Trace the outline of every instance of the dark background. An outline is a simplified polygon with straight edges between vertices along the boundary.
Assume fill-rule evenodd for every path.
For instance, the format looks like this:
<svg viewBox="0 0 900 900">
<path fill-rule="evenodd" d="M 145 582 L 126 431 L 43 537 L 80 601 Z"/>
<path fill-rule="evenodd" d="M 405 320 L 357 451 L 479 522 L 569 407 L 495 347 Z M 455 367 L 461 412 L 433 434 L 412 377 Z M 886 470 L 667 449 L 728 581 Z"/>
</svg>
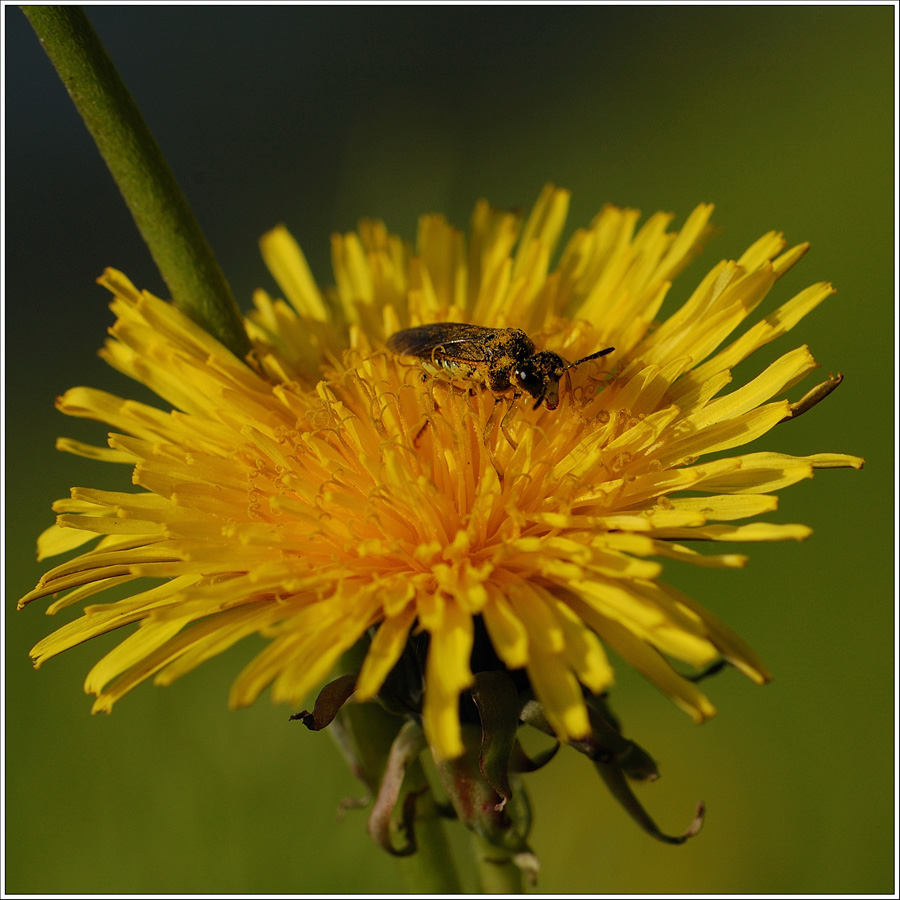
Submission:
<svg viewBox="0 0 900 900">
<path fill-rule="evenodd" d="M 829 470 L 785 492 L 773 521 L 808 523 L 816 532 L 805 544 L 750 545 L 751 565 L 743 572 L 692 571 L 670 564 L 665 576 L 735 627 L 767 661 L 776 681 L 761 690 L 731 670 L 708 685 L 720 715 L 699 728 L 621 664 L 612 700 L 627 730 L 659 760 L 664 778 L 639 793 L 664 829 L 681 831 L 701 797 L 710 808 L 703 834 L 680 849 L 656 844 L 620 812 L 586 760 L 568 751 L 528 780 L 537 815 L 533 841 L 543 866 L 538 889 L 549 892 L 844 893 L 893 891 L 892 507 L 894 7 L 269 7 L 93 6 L 88 13 L 156 134 L 245 309 L 254 286 L 274 287 L 255 249 L 259 234 L 284 220 L 301 243 L 321 284 L 330 283 L 329 234 L 374 215 L 411 240 L 419 213 L 439 210 L 464 227 L 477 197 L 528 209 L 547 180 L 573 189 L 568 231 L 587 223 L 604 202 L 675 212 L 678 226 L 699 201 L 714 201 L 721 234 L 674 286 L 666 312 L 676 306 L 719 258 L 733 258 L 772 227 L 814 248 L 764 302 L 763 315 L 814 281 L 832 280 L 839 290 L 765 357 L 808 343 L 825 372 L 842 370 L 847 380 L 827 403 L 753 447 L 802 454 L 837 450 L 867 457 L 864 471 Z M 21 11 L 6 5 L 6 868 L 6 891 L 15 893 L 392 892 L 398 889 L 395 863 L 367 840 L 361 811 L 336 822 L 338 801 L 360 793 L 326 734 L 310 734 L 265 699 L 240 713 L 226 710 L 227 686 L 256 647 L 239 647 L 168 689 L 142 687 L 107 717 L 92 717 L 81 685 L 88 669 L 118 638 L 75 649 L 33 672 L 26 651 L 60 621 L 45 620 L 39 603 L 16 615 L 14 601 L 35 584 L 44 567 L 34 562 L 34 539 L 52 520 L 49 504 L 75 484 L 127 490 L 127 470 L 58 454 L 52 444 L 61 433 L 99 443 L 103 427 L 64 418 L 53 409 L 54 396 L 78 383 L 139 395 L 95 357 L 111 318 L 96 278 L 108 264 L 159 294 L 163 287 L 105 168 Z M 741 372 L 749 378 L 766 362 L 760 355 Z"/>
</svg>

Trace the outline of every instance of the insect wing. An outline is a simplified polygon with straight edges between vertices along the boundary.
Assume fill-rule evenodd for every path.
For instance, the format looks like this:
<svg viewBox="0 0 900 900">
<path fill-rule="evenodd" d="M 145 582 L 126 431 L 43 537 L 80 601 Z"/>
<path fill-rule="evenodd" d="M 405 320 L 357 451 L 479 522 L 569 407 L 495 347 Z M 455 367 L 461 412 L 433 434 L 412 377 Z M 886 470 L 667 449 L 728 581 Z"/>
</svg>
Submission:
<svg viewBox="0 0 900 900">
<path fill-rule="evenodd" d="M 496 334 L 496 330 L 482 326 L 458 323 L 435 323 L 398 331 L 388 339 L 387 346 L 394 353 L 425 358 L 437 357 L 470 362 L 485 362 L 489 357 L 489 346 L 485 343 Z"/>
</svg>

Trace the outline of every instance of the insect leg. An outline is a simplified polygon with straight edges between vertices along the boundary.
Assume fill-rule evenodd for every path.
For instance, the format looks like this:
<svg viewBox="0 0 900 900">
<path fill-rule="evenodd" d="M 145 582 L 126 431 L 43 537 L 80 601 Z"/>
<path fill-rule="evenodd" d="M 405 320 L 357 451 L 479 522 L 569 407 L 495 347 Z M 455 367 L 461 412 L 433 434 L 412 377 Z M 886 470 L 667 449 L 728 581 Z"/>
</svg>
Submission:
<svg viewBox="0 0 900 900">
<path fill-rule="evenodd" d="M 487 444 L 490 435 L 494 424 L 499 404 L 501 403 L 503 398 L 499 396 L 494 396 L 494 404 L 483 431 L 483 443 Z"/>
<path fill-rule="evenodd" d="M 412 441 L 413 447 L 418 448 L 420 439 L 428 427 L 431 423 L 430 419 L 426 417 L 423 423 L 416 433 Z"/>
<path fill-rule="evenodd" d="M 512 399 L 507 401 L 508 405 L 506 412 L 503 417 L 500 427 L 507 440 L 515 451 L 519 445 L 512 436 L 510 429 L 510 425 L 516 406 L 516 402 L 517 396 Z"/>
<path fill-rule="evenodd" d="M 498 476 L 500 482 L 502 483 L 504 479 L 504 470 L 498 463 L 495 456 L 494 451 L 489 442 L 489 438 L 493 428 L 499 406 L 503 398 L 495 395 L 494 400 L 494 404 L 484 429 L 483 436 L 483 444 L 490 458 L 491 463 Z M 505 414 L 503 421 L 507 418 Z"/>
</svg>

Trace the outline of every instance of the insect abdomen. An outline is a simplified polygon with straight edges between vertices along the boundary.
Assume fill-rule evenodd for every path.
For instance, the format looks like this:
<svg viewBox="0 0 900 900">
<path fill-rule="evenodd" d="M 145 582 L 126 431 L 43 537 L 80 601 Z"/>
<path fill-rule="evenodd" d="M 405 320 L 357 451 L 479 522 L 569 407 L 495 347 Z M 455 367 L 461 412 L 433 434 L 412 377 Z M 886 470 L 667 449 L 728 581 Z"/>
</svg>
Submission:
<svg viewBox="0 0 900 900">
<path fill-rule="evenodd" d="M 444 357 L 436 357 L 432 359 L 423 359 L 422 366 L 429 374 L 446 376 L 452 380 L 473 381 L 481 384 L 485 384 L 485 374 L 478 368 L 468 363 L 460 362 Z"/>
</svg>

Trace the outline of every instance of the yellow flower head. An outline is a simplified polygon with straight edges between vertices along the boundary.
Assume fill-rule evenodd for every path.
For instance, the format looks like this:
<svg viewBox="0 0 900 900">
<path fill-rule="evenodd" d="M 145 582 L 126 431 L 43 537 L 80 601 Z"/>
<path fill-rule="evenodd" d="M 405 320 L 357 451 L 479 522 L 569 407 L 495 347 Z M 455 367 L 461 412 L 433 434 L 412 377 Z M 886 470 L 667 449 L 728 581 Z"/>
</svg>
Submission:
<svg viewBox="0 0 900 900">
<path fill-rule="evenodd" d="M 54 505 L 58 520 L 38 541 L 42 559 L 99 540 L 93 548 L 49 571 L 19 605 L 66 590 L 48 609 L 51 613 L 121 583 L 148 576 L 161 582 L 120 601 L 94 605 L 33 648 L 35 664 L 95 636 L 135 622 L 140 626 L 93 668 L 85 684 L 103 711 L 147 677 L 165 685 L 249 634 L 262 634 L 269 642 L 233 683 L 231 703 L 248 705 L 270 684 L 274 700 L 300 704 L 350 646 L 370 639 L 355 698 L 374 698 L 414 635 L 427 636 L 421 716 L 427 738 L 440 758 L 462 754 L 459 700 L 479 664 L 523 671 L 551 727 L 562 740 L 583 739 L 590 731 L 583 690 L 602 693 L 614 679 L 605 648 L 612 648 L 699 722 L 715 710 L 693 682 L 677 673 L 666 657 L 701 667 L 723 656 L 759 684 L 769 678 L 762 664 L 737 636 L 690 598 L 659 580 L 663 559 L 730 568 L 745 562 L 737 553 L 699 554 L 684 542 L 803 539 L 805 526 L 738 522 L 776 509 L 774 491 L 812 475 L 814 467 L 861 466 L 861 459 L 834 453 L 799 458 L 765 451 L 722 457 L 805 408 L 781 398 L 817 365 L 806 347 L 791 350 L 745 385 L 726 393 L 734 366 L 792 327 L 834 289 L 817 283 L 731 339 L 773 285 L 806 251 L 769 232 L 738 260 L 716 264 L 682 307 L 660 324 L 654 322 L 673 278 L 699 249 L 712 209 L 700 205 L 677 234 L 666 231 L 671 217 L 657 213 L 638 229 L 638 212 L 608 207 L 568 242 L 553 272 L 549 264 L 564 224 L 569 194 L 548 186 L 524 226 L 517 215 L 477 204 L 467 239 L 438 215 L 422 217 L 414 250 L 374 221 L 332 241 L 336 288 L 323 294 L 315 284 L 299 248 L 283 227 L 264 236 L 262 252 L 288 303 L 258 291 L 247 326 L 255 351 L 243 362 L 171 306 L 109 269 L 103 277 L 117 318 L 102 354 L 111 365 L 157 392 L 170 412 L 80 386 L 58 399 L 61 411 L 111 425 L 107 448 L 60 440 L 60 449 L 132 467 L 136 493 L 78 489 Z M 386 340 L 399 330 L 441 321 L 523 330 L 539 348 L 575 361 L 611 346 L 615 350 L 563 373 L 556 409 L 484 385 L 483 367 L 440 369 L 439 353 L 420 359 L 389 351 Z"/>
</svg>

